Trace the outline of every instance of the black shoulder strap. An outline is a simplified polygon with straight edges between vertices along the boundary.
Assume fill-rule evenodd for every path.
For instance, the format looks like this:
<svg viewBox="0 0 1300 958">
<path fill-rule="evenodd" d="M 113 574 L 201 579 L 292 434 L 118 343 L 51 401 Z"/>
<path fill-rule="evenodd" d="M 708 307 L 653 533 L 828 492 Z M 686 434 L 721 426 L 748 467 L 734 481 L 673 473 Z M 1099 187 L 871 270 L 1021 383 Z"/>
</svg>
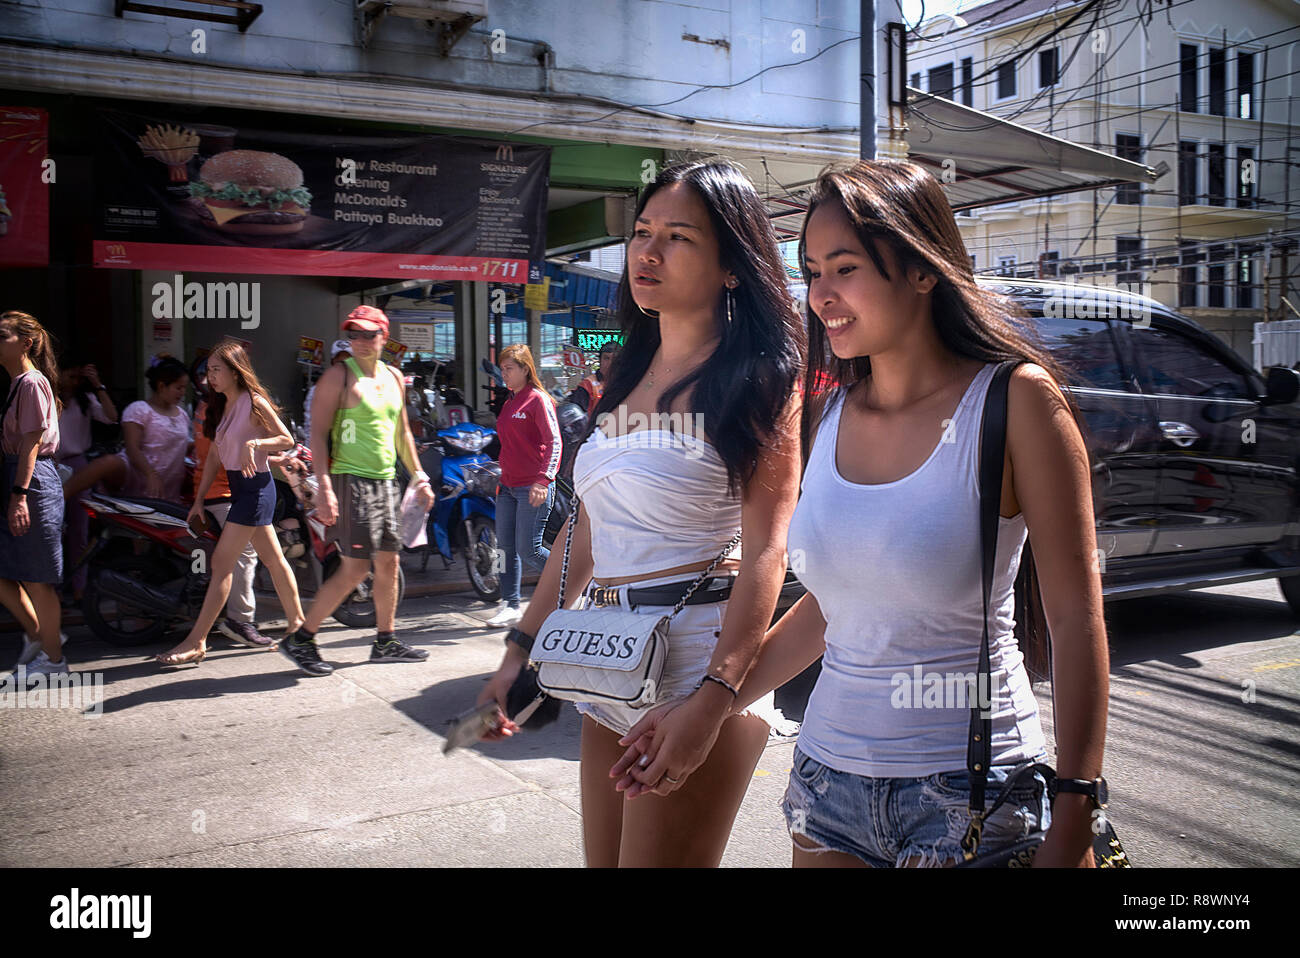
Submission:
<svg viewBox="0 0 1300 958">
<path fill-rule="evenodd" d="M 979 476 L 983 606 L 983 634 L 969 732 L 967 762 L 970 784 L 970 809 L 973 818 L 983 815 L 988 771 L 991 760 L 991 714 L 982 708 L 984 696 L 991 694 L 991 674 L 989 640 L 989 606 L 996 554 L 1007 424 L 1007 402 L 1009 377 L 1020 361 L 1006 361 L 998 364 L 991 378 L 984 406 L 980 435 Z"/>
</svg>

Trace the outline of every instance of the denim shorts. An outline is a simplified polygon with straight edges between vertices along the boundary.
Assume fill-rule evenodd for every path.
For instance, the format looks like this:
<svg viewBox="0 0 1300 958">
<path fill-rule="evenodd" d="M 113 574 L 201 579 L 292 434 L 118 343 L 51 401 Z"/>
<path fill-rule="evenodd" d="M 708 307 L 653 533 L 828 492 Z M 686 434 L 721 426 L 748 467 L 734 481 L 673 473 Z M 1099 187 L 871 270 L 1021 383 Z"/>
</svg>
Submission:
<svg viewBox="0 0 1300 958">
<path fill-rule="evenodd" d="M 960 844 L 969 823 L 969 777 L 965 769 L 917 778 L 873 778 L 835 770 L 807 756 L 796 745 L 788 786 L 781 804 L 791 835 L 800 834 L 822 850 L 848 853 L 875 867 L 897 867 L 915 857 L 922 868 L 958 864 L 963 856 Z M 1027 776 L 985 823 L 979 847 L 980 854 L 997 850 L 1050 826 L 1050 807 L 1042 775 Z M 1013 766 L 995 766 L 990 769 L 985 806 L 993 803 Z M 816 852 L 797 843 L 801 850 Z M 1036 760 L 1046 762 L 1045 754 Z"/>
</svg>

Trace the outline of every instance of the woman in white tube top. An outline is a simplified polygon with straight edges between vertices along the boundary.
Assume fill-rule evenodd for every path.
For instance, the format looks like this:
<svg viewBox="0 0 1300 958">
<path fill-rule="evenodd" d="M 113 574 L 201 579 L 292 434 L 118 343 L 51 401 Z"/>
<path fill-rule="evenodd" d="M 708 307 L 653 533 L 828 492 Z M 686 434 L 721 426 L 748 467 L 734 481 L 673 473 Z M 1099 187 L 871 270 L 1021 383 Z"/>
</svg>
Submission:
<svg viewBox="0 0 1300 958">
<path fill-rule="evenodd" d="M 797 497 L 799 408 L 796 385 L 804 334 L 790 299 L 773 229 L 754 187 L 737 169 L 722 161 L 681 164 L 664 170 L 641 198 L 619 294 L 625 346 L 615 362 L 574 465 L 574 486 L 581 502 L 569 560 L 566 604 L 585 589 L 590 599 L 667 615 L 673 604 L 646 604 L 636 593 L 681 595 L 740 530 L 744 544 L 716 567 L 699 603 L 687 605 L 672 622 L 656 730 L 638 743 L 642 762 L 627 775 L 614 771 L 627 752 L 627 731 L 647 712 L 602 705 L 582 705 L 581 783 L 585 850 L 588 866 L 716 866 L 777 712 L 769 693 L 743 710 L 734 710 L 736 692 L 755 657 L 784 579 L 786 530 Z M 504 661 L 479 700 L 499 702 L 502 736 L 518 730 L 505 716 L 505 695 L 529 657 L 524 650 L 558 600 L 562 550 L 554 548 L 527 611 L 508 639 Z"/>
</svg>

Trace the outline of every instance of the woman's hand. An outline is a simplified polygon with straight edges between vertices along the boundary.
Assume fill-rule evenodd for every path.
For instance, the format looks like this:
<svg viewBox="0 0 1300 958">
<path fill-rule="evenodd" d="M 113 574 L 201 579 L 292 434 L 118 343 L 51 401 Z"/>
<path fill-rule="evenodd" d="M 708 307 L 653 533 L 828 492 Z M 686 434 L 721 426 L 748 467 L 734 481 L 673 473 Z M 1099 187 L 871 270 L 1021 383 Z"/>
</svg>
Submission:
<svg viewBox="0 0 1300 958">
<path fill-rule="evenodd" d="M 509 737 L 519 730 L 519 726 L 510 719 L 506 711 L 508 693 L 524 666 L 524 660 L 517 656 L 513 649 L 508 649 L 505 657 L 501 665 L 477 698 L 476 704 L 481 705 L 494 700 L 498 705 L 498 724 L 496 730 L 483 735 L 483 741 L 496 741 Z"/>
<path fill-rule="evenodd" d="M 204 500 L 196 498 L 189 511 L 186 517 L 186 524 L 192 526 L 195 524 L 206 525 L 206 519 L 204 513 Z"/>
<path fill-rule="evenodd" d="M 18 538 L 24 535 L 30 530 L 30 516 L 26 496 L 11 494 L 9 499 L 8 516 L 8 525 L 11 535 Z"/>
<path fill-rule="evenodd" d="M 685 701 L 680 699 L 655 707 L 649 712 L 628 731 L 619 744 L 631 741 L 624 755 L 610 770 L 610 777 L 618 779 L 615 785 L 616 791 L 633 790 L 633 796 L 646 790 L 632 775 L 632 768 L 639 763 L 650 749 L 661 720 Z"/>
<path fill-rule="evenodd" d="M 687 779 L 706 759 L 729 713 L 731 696 L 714 682 L 706 684 L 670 711 L 657 718 L 657 726 L 648 745 L 629 773 L 634 782 L 624 787 L 621 781 L 615 786 L 630 799 L 650 791 L 664 797 L 683 786 Z M 618 743 L 627 747 L 646 738 L 645 730 L 635 727 Z"/>
<path fill-rule="evenodd" d="M 86 364 L 82 369 L 82 374 L 93 390 L 97 391 L 103 387 L 102 383 L 99 377 L 95 364 Z"/>
<path fill-rule="evenodd" d="M 241 460 L 241 469 L 242 475 L 246 478 L 251 478 L 256 475 L 255 457 L 258 447 L 258 439 L 250 439 L 244 445 Z"/>
<path fill-rule="evenodd" d="M 529 493 L 529 505 L 535 508 L 544 504 L 546 500 L 549 486 L 547 484 L 539 483 L 531 486 Z"/>
</svg>

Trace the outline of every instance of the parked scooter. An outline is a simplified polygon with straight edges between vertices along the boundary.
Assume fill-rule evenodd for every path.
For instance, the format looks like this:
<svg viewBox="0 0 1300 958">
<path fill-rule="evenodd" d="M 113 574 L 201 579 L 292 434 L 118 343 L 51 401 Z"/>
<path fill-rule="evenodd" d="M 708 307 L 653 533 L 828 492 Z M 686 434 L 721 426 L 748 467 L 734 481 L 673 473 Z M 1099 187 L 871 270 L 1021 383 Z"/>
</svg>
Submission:
<svg viewBox="0 0 1300 958">
<path fill-rule="evenodd" d="M 449 569 L 457 553 L 463 555 L 470 583 L 475 592 L 486 600 L 497 600 L 500 595 L 500 572 L 495 525 L 495 496 L 500 477 L 500 466 L 484 452 L 496 439 L 495 430 L 473 423 L 463 423 L 435 431 L 432 440 L 416 443 L 422 470 L 429 475 L 438 495 L 427 521 L 427 537 L 421 570 L 426 568 L 430 553 L 436 549 Z"/>
<path fill-rule="evenodd" d="M 89 492 L 82 499 L 99 533 L 73 569 L 89 563 L 89 576 L 82 602 L 86 623 L 97 636 L 112 644 L 128 646 L 159 641 L 168 631 L 193 621 L 202 605 L 210 579 L 211 554 L 219 536 L 219 526 L 211 512 L 206 514 L 206 528 L 198 535 L 185 523 L 189 508 L 169 501 Z M 314 495 L 315 479 L 310 474 L 310 452 L 301 446 L 285 456 L 284 471 L 290 482 L 275 480 L 277 500 L 273 523 L 283 553 L 295 573 L 298 589 L 304 597 L 314 593 L 339 564 L 337 544 L 325 541 L 324 527 L 301 507 L 309 486 Z M 370 576 L 334 612 L 335 619 L 352 628 L 367 628 L 376 624 Z M 268 597 L 275 595 L 266 570 L 259 566 L 255 583 L 257 595 Z M 404 590 L 404 580 L 399 566 L 399 602 Z M 142 540 L 149 546 L 141 553 L 135 547 Z M 209 498 L 207 506 L 225 501 Z"/>
</svg>

